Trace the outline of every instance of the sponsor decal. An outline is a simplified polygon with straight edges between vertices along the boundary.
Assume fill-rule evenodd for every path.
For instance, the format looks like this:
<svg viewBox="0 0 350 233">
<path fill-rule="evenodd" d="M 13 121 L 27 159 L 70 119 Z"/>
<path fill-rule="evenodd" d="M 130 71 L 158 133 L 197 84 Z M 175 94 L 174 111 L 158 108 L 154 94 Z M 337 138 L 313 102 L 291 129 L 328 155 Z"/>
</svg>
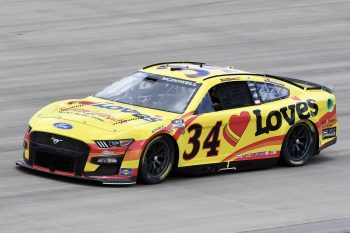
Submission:
<svg viewBox="0 0 350 233">
<path fill-rule="evenodd" d="M 284 83 L 280 81 L 273 79 L 269 78 L 265 78 L 264 80 L 265 82 L 281 86 L 284 86 Z"/>
<path fill-rule="evenodd" d="M 329 128 L 336 124 L 337 123 L 337 119 L 335 118 L 331 119 L 327 119 L 321 122 L 321 127 L 324 128 Z"/>
<path fill-rule="evenodd" d="M 169 126 L 165 126 L 164 125 L 157 127 L 153 129 L 152 130 L 152 134 L 159 131 L 165 130 L 171 132 L 173 131 L 173 128 Z"/>
<path fill-rule="evenodd" d="M 153 122 L 157 122 L 163 120 L 160 118 L 156 117 L 152 117 L 146 114 L 143 114 L 138 111 L 133 109 L 120 106 L 118 106 L 108 103 L 94 103 L 96 104 L 92 104 L 92 106 L 98 107 L 106 109 L 114 110 L 119 111 L 124 113 L 128 113 L 132 114 L 132 116 L 142 119 L 146 121 Z"/>
<path fill-rule="evenodd" d="M 130 121 L 141 119 L 142 119 L 144 118 L 134 117 L 136 118 L 128 119 L 119 119 L 114 122 L 113 125 L 122 124 L 126 123 Z"/>
<path fill-rule="evenodd" d="M 282 143 L 284 138 L 284 135 L 279 135 L 281 136 L 275 136 L 256 141 L 241 148 L 235 151 L 235 152 L 228 156 L 223 160 L 221 161 L 226 162 L 230 161 L 233 159 L 238 155 L 236 154 L 243 154 L 249 151 L 258 149 L 263 147 L 267 145 L 271 146 L 274 145 L 279 145 L 279 147 Z M 276 157 L 280 154 L 279 153 L 278 151 L 269 151 L 270 156 Z"/>
<path fill-rule="evenodd" d="M 246 130 L 251 119 L 250 113 L 246 111 L 242 111 L 239 116 L 237 115 L 232 115 L 230 118 L 229 122 L 224 128 L 224 137 L 228 143 L 229 142 L 234 148 L 238 143 L 241 137 Z"/>
<path fill-rule="evenodd" d="M 87 117 L 93 119 L 95 119 L 102 122 L 108 121 L 112 121 L 116 123 L 114 124 L 120 124 L 127 120 L 125 120 L 116 118 L 108 114 L 103 113 L 99 112 L 90 111 L 85 109 L 76 108 L 72 108 L 70 109 L 64 109 L 60 110 L 60 113 L 69 114 L 73 114 L 78 116 Z"/>
<path fill-rule="evenodd" d="M 59 123 L 54 123 L 53 126 L 60 129 L 69 130 L 73 128 L 73 126 L 67 123 L 57 122 Z"/>
<path fill-rule="evenodd" d="M 336 135 L 336 127 L 331 128 L 325 129 L 322 131 L 322 139 L 326 139 L 335 137 Z"/>
<path fill-rule="evenodd" d="M 228 77 L 226 78 L 221 78 L 220 80 L 223 82 L 236 81 L 240 80 L 240 77 Z"/>
<path fill-rule="evenodd" d="M 318 114 L 318 106 L 315 100 L 309 99 L 304 102 L 299 102 L 295 104 L 290 105 L 287 107 L 283 107 L 278 110 L 274 110 L 269 113 L 266 118 L 264 123 L 259 109 L 253 111 L 257 119 L 256 122 L 256 131 L 255 136 L 258 136 L 262 134 L 267 134 L 271 131 L 275 131 L 279 129 L 282 125 L 284 119 L 291 127 L 295 123 L 296 117 L 296 113 L 301 120 L 305 120 L 315 116 Z"/>
<path fill-rule="evenodd" d="M 77 103 L 79 104 L 77 107 L 81 107 L 79 105 L 84 105 L 89 105 L 106 109 L 114 110 L 126 113 L 130 113 L 136 118 L 124 120 L 125 119 L 119 119 L 107 114 L 98 112 L 93 112 L 88 110 L 82 109 L 75 109 L 71 107 L 66 109 L 61 109 L 60 112 L 63 113 L 73 113 L 77 115 L 85 114 L 83 115 L 86 116 L 102 121 L 107 120 L 111 120 L 116 122 L 113 124 L 121 124 L 126 123 L 131 120 L 133 120 L 142 119 L 146 121 L 153 122 L 161 121 L 162 119 L 158 115 L 154 117 L 152 117 L 146 114 L 141 113 L 138 111 L 130 108 L 119 106 L 114 105 L 110 103 L 99 103 L 84 101 L 72 101 L 68 103 L 73 104 Z"/>
<path fill-rule="evenodd" d="M 275 151 L 262 151 L 264 152 L 259 152 L 243 154 L 240 154 L 236 156 L 237 159 L 254 158 L 262 158 L 266 157 L 277 156 L 277 152 Z"/>
<path fill-rule="evenodd" d="M 132 168 L 121 168 L 120 171 L 120 176 L 127 177 L 128 177 L 132 176 L 133 170 Z"/>
</svg>

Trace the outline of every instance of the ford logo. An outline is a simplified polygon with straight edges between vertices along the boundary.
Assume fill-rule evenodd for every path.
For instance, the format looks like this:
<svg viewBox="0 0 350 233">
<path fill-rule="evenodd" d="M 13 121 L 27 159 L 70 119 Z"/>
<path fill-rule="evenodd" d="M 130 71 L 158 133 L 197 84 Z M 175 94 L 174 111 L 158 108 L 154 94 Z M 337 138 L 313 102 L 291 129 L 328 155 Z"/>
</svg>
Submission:
<svg viewBox="0 0 350 233">
<path fill-rule="evenodd" d="M 73 128 L 73 126 L 67 123 L 55 123 L 54 126 L 55 127 L 60 129 L 69 130 Z"/>
</svg>

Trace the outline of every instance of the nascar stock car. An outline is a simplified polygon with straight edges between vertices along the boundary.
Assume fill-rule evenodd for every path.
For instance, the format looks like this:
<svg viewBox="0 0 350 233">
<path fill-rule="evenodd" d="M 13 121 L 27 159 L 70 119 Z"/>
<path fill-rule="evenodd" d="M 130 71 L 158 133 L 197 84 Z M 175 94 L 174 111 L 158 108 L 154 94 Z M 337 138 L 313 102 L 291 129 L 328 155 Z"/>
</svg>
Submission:
<svg viewBox="0 0 350 233">
<path fill-rule="evenodd" d="M 330 88 L 315 83 L 265 74 L 256 74 L 238 70 L 231 67 L 224 68 L 193 62 L 167 62 L 148 66 L 126 77 L 122 78 L 94 95 L 83 99 L 66 100 L 50 104 L 39 111 L 31 118 L 24 140 L 24 150 L 23 157 L 16 165 L 44 172 L 66 176 L 100 181 L 105 184 L 132 184 L 138 181 L 149 184 L 161 183 L 172 171 L 187 171 L 214 172 L 231 169 L 236 170 L 259 168 L 273 165 L 280 162 L 290 166 L 302 166 L 323 149 L 335 143 L 337 139 L 336 99 Z"/>
</svg>

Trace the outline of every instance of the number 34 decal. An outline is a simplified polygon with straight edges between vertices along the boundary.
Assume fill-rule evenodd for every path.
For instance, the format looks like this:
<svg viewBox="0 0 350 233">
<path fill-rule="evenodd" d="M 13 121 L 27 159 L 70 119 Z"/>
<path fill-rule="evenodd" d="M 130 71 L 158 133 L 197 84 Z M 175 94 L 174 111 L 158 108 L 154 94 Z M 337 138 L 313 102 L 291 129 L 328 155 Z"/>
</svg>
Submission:
<svg viewBox="0 0 350 233">
<path fill-rule="evenodd" d="M 209 157 L 218 155 L 218 148 L 220 145 L 219 134 L 222 123 L 223 122 L 219 121 L 215 125 L 210 131 L 203 143 L 203 149 L 209 149 L 207 152 L 207 156 Z M 194 158 L 198 153 L 201 148 L 201 143 L 199 140 L 202 133 L 202 131 L 203 127 L 199 124 L 193 124 L 187 129 L 188 133 L 192 133 L 193 130 L 194 132 L 193 136 L 189 138 L 188 143 L 188 144 L 192 144 L 192 150 L 189 152 L 185 151 L 183 155 L 184 160 L 189 160 Z"/>
</svg>

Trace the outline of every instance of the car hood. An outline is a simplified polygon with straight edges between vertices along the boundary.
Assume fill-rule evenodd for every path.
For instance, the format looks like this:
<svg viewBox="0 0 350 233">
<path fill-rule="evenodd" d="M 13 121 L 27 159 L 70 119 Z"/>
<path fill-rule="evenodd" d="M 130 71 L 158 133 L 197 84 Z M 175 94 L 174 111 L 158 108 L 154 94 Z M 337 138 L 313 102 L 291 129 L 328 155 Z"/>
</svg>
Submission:
<svg viewBox="0 0 350 233">
<path fill-rule="evenodd" d="M 112 132 L 119 132 L 137 128 L 157 122 L 170 121 L 180 116 L 180 114 L 172 113 L 156 110 L 125 104 L 114 102 L 93 97 L 89 97 L 84 99 L 63 101 L 51 104 L 40 111 L 34 116 L 38 118 L 53 118 L 60 122 L 66 120 L 71 122 L 75 122 L 88 125 L 93 127 Z"/>
</svg>

